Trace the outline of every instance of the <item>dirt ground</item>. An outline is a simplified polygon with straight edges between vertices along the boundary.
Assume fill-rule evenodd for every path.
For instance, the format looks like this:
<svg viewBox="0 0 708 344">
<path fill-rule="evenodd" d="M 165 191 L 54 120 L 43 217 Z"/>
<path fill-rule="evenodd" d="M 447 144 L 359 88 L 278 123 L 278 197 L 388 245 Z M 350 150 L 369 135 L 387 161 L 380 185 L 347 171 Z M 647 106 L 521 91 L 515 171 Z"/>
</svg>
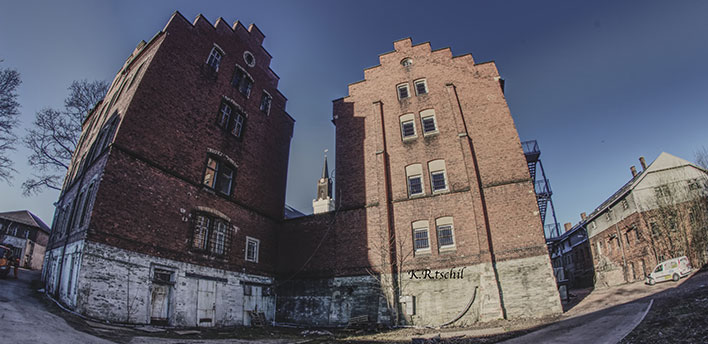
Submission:
<svg viewBox="0 0 708 344">
<path fill-rule="evenodd" d="M 170 338 L 178 342 L 198 342 L 214 340 L 236 339 L 264 343 L 284 342 L 291 343 L 411 343 L 414 337 L 418 343 L 496 343 L 537 330 L 557 321 L 587 314 L 621 304 L 645 298 L 654 300 L 653 305 L 643 322 L 621 342 L 624 343 L 645 343 L 650 342 L 673 343 L 700 343 L 708 341 L 708 271 L 705 269 L 677 282 L 664 282 L 651 287 L 640 282 L 605 289 L 595 290 L 586 289 L 570 291 L 575 296 L 563 306 L 566 311 L 562 316 L 536 320 L 514 321 L 499 321 L 472 327 L 436 329 L 428 328 L 406 328 L 384 331 L 348 330 L 341 329 L 306 332 L 306 329 L 283 327 L 253 328 L 185 329 L 125 326 L 87 321 L 76 315 L 64 311 L 46 297 L 37 294 L 48 310 L 62 317 L 77 330 L 119 343 L 148 342 L 150 338 Z"/>
</svg>

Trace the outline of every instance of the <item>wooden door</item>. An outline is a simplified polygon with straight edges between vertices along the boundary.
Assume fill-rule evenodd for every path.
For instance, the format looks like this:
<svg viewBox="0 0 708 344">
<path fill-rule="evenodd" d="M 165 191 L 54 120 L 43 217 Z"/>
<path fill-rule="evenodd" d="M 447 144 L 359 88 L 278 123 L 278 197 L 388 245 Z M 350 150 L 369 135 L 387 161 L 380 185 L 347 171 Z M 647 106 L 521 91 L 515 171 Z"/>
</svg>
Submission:
<svg viewBox="0 0 708 344">
<path fill-rule="evenodd" d="M 214 326 L 215 320 L 215 308 L 216 286 L 216 282 L 208 280 L 198 280 L 197 314 L 197 326 L 202 327 L 210 327 Z"/>
</svg>

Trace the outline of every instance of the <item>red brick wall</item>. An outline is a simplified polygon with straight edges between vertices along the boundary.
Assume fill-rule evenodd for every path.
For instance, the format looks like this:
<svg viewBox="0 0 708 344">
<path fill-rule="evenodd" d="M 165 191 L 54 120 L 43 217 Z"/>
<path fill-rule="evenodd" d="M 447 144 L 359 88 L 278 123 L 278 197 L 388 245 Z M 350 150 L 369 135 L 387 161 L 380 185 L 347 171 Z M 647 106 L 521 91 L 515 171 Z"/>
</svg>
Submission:
<svg viewBox="0 0 708 344">
<path fill-rule="evenodd" d="M 412 221 L 428 220 L 432 252 L 430 256 L 422 255 L 409 260 L 405 265 L 413 267 L 447 267 L 489 260 L 488 228 L 497 260 L 502 260 L 547 254 L 535 196 L 517 133 L 498 81 L 499 76 L 493 63 L 475 65 L 470 54 L 453 58 L 449 49 L 432 51 L 427 43 L 414 46 L 406 39 L 394 43 L 396 51 L 380 56 L 381 65 L 365 70 L 365 80 L 349 86 L 349 96 L 333 102 L 337 139 L 337 202 L 343 209 L 365 205 L 378 208 L 382 218 L 376 225 L 386 227 L 389 210 L 384 204 L 389 197 L 394 202 L 391 209 L 400 255 L 412 251 Z M 457 252 L 438 252 L 435 228 L 435 218 L 453 216 Z M 405 167 L 415 163 L 422 164 L 426 197 L 408 200 Z M 437 159 L 445 159 L 449 193 L 431 195 L 431 183 L 427 163 Z M 430 108 L 434 108 L 439 134 L 423 138 L 419 112 Z M 407 113 L 414 113 L 418 138 L 402 142 L 399 117 Z M 426 78 L 429 94 L 416 96 L 413 81 Z M 409 83 L 411 98 L 398 100 L 396 84 Z M 387 154 L 391 193 L 388 197 L 385 182 L 386 169 L 380 158 Z M 359 229 L 361 237 L 372 237 L 376 226 Z M 399 63 L 406 57 L 412 58 L 413 64 L 408 69 Z"/>
</svg>

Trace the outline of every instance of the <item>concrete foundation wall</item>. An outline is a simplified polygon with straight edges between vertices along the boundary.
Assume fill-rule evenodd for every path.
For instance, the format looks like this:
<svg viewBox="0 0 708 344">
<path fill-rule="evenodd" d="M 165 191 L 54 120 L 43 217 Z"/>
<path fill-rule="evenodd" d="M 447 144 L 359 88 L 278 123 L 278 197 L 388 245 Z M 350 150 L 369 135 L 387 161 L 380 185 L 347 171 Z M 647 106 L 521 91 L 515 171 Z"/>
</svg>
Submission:
<svg viewBox="0 0 708 344">
<path fill-rule="evenodd" d="M 508 319 L 529 318 L 536 318 L 562 314 L 562 309 L 556 283 L 548 255 L 538 256 L 504 261 L 497 264 L 504 305 Z"/>
<path fill-rule="evenodd" d="M 153 306 L 154 289 L 159 283 L 155 282 L 155 269 L 171 273 L 172 277 L 171 281 L 165 284 L 169 290 L 167 298 L 168 310 L 168 324 L 175 326 L 229 326 L 250 324 L 250 318 L 245 311 L 254 306 L 253 302 L 245 303 L 244 290 L 244 283 L 265 288 L 272 284 L 272 278 L 216 269 L 145 255 L 85 240 L 80 256 L 76 256 L 81 263 L 78 273 L 78 284 L 74 286 L 75 292 L 68 286 L 62 289 L 60 299 L 78 312 L 93 318 L 115 322 L 146 324 L 150 323 Z M 273 320 L 275 315 L 274 297 L 263 296 L 257 300 L 259 312 L 264 312 L 267 320 Z M 197 310 L 205 307 L 198 305 L 198 290 L 204 289 L 205 284 L 213 294 L 208 307 L 210 313 L 206 315 L 198 315 Z M 60 258 L 60 252 L 50 252 L 50 257 Z M 212 319 L 211 321 L 198 323 L 198 317 Z M 48 284 L 55 280 L 49 272 Z M 66 277 L 62 277 L 62 287 L 67 281 Z M 71 303 L 71 295 L 75 295 L 75 303 Z M 59 266 L 55 263 L 54 270 Z"/>
</svg>

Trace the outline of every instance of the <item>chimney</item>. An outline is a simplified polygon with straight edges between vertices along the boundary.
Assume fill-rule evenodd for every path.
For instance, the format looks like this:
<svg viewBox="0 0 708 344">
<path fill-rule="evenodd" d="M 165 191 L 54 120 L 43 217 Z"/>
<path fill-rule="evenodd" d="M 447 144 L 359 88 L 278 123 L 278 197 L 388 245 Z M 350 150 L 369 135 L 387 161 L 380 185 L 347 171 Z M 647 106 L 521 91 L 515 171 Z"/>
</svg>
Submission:
<svg viewBox="0 0 708 344">
<path fill-rule="evenodd" d="M 633 177 L 636 177 L 637 175 L 637 171 L 635 166 L 631 166 L 630 169 Z"/>
<path fill-rule="evenodd" d="M 564 224 L 565 232 L 566 232 L 572 228 L 572 223 L 569 222 Z"/>
<path fill-rule="evenodd" d="M 587 214 L 584 212 L 580 214 L 582 220 L 585 221 L 587 217 Z"/>
<path fill-rule="evenodd" d="M 639 159 L 641 166 L 643 171 L 646 170 L 647 167 L 645 159 L 642 155 Z"/>
</svg>

